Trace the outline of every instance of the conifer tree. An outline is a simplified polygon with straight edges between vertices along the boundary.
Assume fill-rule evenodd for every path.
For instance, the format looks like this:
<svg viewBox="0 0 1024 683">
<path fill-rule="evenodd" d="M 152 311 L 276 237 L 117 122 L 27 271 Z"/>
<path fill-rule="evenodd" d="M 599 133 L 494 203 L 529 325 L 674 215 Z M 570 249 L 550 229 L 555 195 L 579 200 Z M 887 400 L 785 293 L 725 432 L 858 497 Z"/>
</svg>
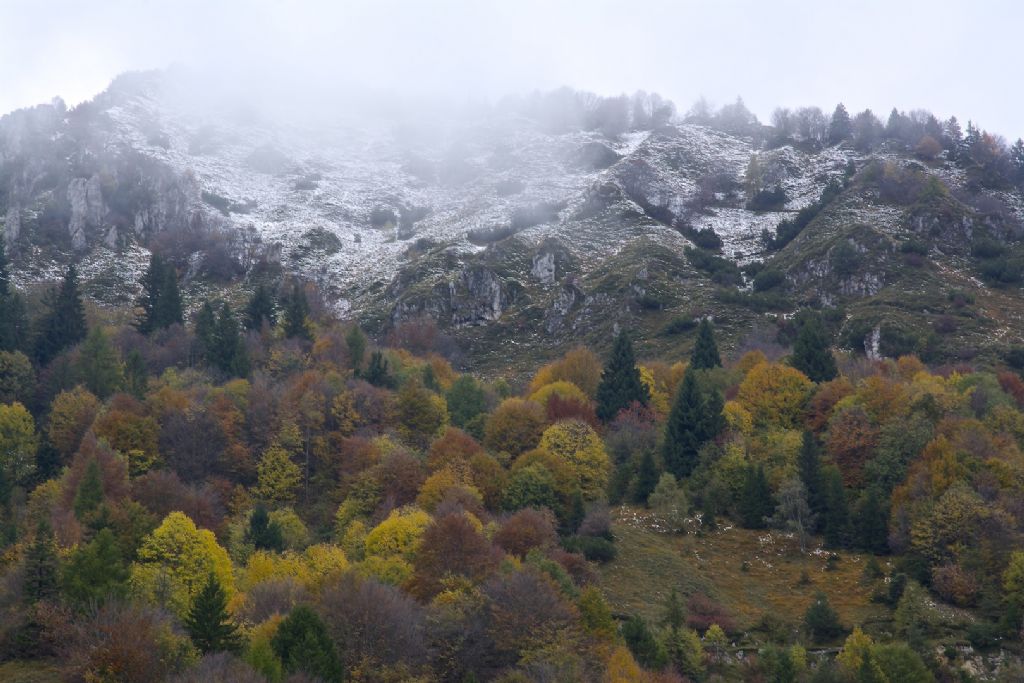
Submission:
<svg viewBox="0 0 1024 683">
<path fill-rule="evenodd" d="M 79 289 L 77 269 L 72 263 L 68 268 L 59 287 L 48 294 L 45 301 L 46 311 L 40 321 L 35 346 L 36 358 L 41 365 L 47 364 L 63 351 L 83 340 L 87 331 L 84 309 Z"/>
<path fill-rule="evenodd" d="M 29 604 L 55 597 L 58 591 L 58 579 L 60 566 L 56 551 L 52 530 L 44 520 L 38 524 L 33 542 L 27 550 L 24 565 L 24 579 L 23 588 L 25 597 Z"/>
<path fill-rule="evenodd" d="M 5 247 L 2 234 L 0 234 L 0 351 L 25 350 L 28 342 L 28 324 L 24 301 L 18 292 L 11 286 Z"/>
<path fill-rule="evenodd" d="M 78 374 L 83 384 L 94 394 L 101 399 L 105 399 L 121 388 L 123 381 L 123 372 L 118 352 L 110 343 L 108 337 L 101 327 L 95 327 L 89 333 L 81 347 L 77 363 Z"/>
<path fill-rule="evenodd" d="M 266 506 L 262 504 L 257 504 L 250 516 L 245 538 L 246 542 L 252 544 L 256 550 L 267 550 L 280 551 L 284 550 L 285 544 L 280 526 L 270 519 Z"/>
<path fill-rule="evenodd" d="M 762 465 L 750 465 L 746 469 L 743 485 L 738 504 L 738 509 L 742 526 L 749 529 L 762 529 L 767 527 L 767 519 L 771 516 L 775 506 L 772 499 L 772 493 L 764 469 Z"/>
<path fill-rule="evenodd" d="M 848 505 L 840 471 L 834 466 L 828 468 L 824 474 L 824 499 L 825 511 L 822 521 L 822 529 L 826 545 L 831 548 L 843 547 L 847 538 L 849 523 L 849 516 Z"/>
<path fill-rule="evenodd" d="M 70 557 L 61 574 L 61 591 L 72 601 L 83 607 L 101 603 L 109 597 L 123 595 L 129 574 L 113 533 L 109 528 L 100 529 L 91 542 L 75 550 Z"/>
<path fill-rule="evenodd" d="M 125 360 L 124 375 L 124 387 L 125 391 L 134 397 L 141 400 L 145 395 L 148 389 L 148 370 L 144 359 L 138 349 L 132 349 L 128 354 Z"/>
<path fill-rule="evenodd" d="M 285 336 L 289 338 L 298 338 L 311 340 L 312 336 L 309 326 L 309 307 L 304 290 L 298 283 L 294 284 L 285 304 L 283 321 Z"/>
<path fill-rule="evenodd" d="M 710 322 L 706 318 L 701 320 L 694 349 L 691 355 L 690 368 L 698 370 L 711 369 L 722 365 L 720 356 Z"/>
<path fill-rule="evenodd" d="M 216 341 L 217 323 L 216 314 L 210 302 L 206 300 L 196 316 L 195 323 L 195 333 L 199 356 L 208 362 L 212 362 L 216 349 Z"/>
<path fill-rule="evenodd" d="M 888 549 L 888 507 L 876 486 L 871 486 L 862 495 L 858 505 L 855 520 L 855 524 L 857 535 L 857 545 L 865 551 L 875 554 L 884 554 Z"/>
<path fill-rule="evenodd" d="M 392 384 L 391 379 L 388 373 L 388 361 L 383 357 L 383 353 L 378 350 L 371 354 L 370 362 L 363 376 L 366 381 L 372 385 L 380 387 L 388 387 Z"/>
<path fill-rule="evenodd" d="M 700 448 L 706 443 L 719 435 L 725 426 L 722 396 L 712 387 L 703 387 L 697 371 L 687 370 L 678 390 L 666 423 L 662 452 L 662 459 L 666 470 L 681 479 L 690 475 L 697 465 Z"/>
<path fill-rule="evenodd" d="M 804 374 L 814 382 L 825 382 L 834 379 L 838 374 L 835 360 L 830 349 L 830 340 L 819 315 L 811 313 L 803 316 L 797 338 L 794 344 L 790 365 Z"/>
<path fill-rule="evenodd" d="M 137 329 L 143 334 L 148 335 L 155 331 L 183 322 L 182 304 L 175 270 L 172 264 L 166 263 L 158 254 L 152 254 L 147 270 L 141 279 L 142 293 L 137 303 L 142 310 L 142 315 L 136 323 Z"/>
<path fill-rule="evenodd" d="M 304 672 L 314 677 L 318 677 L 329 683 L 336 683 L 342 680 L 343 672 L 333 643 L 322 620 L 312 609 L 306 606 L 298 606 L 281 623 L 271 641 L 272 648 L 282 662 L 286 671 L 290 673 Z"/>
<path fill-rule="evenodd" d="M 627 333 L 623 330 L 616 338 L 608 361 L 602 373 L 596 396 L 597 406 L 596 413 L 598 418 L 606 422 L 612 420 L 620 411 L 636 402 L 646 406 L 649 400 L 649 393 L 646 387 L 641 381 L 639 370 L 636 365 L 632 343 Z"/>
<path fill-rule="evenodd" d="M 798 456 L 797 466 L 800 479 L 806 490 L 808 504 L 813 514 L 820 515 L 824 510 L 823 483 L 821 468 L 820 450 L 817 440 L 813 433 L 806 430 L 803 434 L 802 446 Z"/>
<path fill-rule="evenodd" d="M 640 504 L 645 504 L 649 496 L 655 489 L 660 478 L 660 473 L 656 464 L 654 454 L 652 450 L 648 448 L 644 452 L 638 468 L 633 493 L 633 502 Z"/>
<path fill-rule="evenodd" d="M 844 105 L 840 102 L 836 107 L 832 116 L 829 127 L 829 140 L 832 144 L 836 144 L 850 138 L 852 131 L 852 126 L 850 117 Z"/>
<path fill-rule="evenodd" d="M 256 287 L 246 309 L 245 325 L 246 329 L 260 330 L 265 322 L 271 327 L 276 326 L 277 317 L 274 299 L 269 287 L 262 283 Z"/>
<path fill-rule="evenodd" d="M 241 336 L 238 324 L 232 311 L 227 303 L 222 303 L 219 315 L 213 333 L 213 343 L 211 364 L 226 374 L 232 376 L 245 377 L 249 371 L 249 360 L 244 341 Z"/>
<path fill-rule="evenodd" d="M 367 338 L 358 325 L 352 325 L 346 334 L 345 339 L 349 354 L 351 366 L 354 372 L 358 375 L 359 371 L 361 370 L 367 345 Z"/>
<path fill-rule="evenodd" d="M 681 599 L 676 588 L 673 587 L 665 606 L 665 611 L 663 619 L 663 624 L 669 628 L 671 632 L 676 632 L 684 626 L 685 622 L 685 614 Z"/>
<path fill-rule="evenodd" d="M 77 519 L 84 522 L 88 516 L 98 508 L 103 500 L 103 488 L 100 470 L 97 459 L 91 459 L 77 490 L 73 503 L 73 510 Z"/>
<path fill-rule="evenodd" d="M 227 612 L 227 595 L 214 574 L 210 573 L 206 583 L 196 598 L 184 622 L 185 628 L 196 647 L 203 653 L 226 651 L 237 652 L 241 647 L 241 641 L 236 625 L 232 623 Z"/>
</svg>

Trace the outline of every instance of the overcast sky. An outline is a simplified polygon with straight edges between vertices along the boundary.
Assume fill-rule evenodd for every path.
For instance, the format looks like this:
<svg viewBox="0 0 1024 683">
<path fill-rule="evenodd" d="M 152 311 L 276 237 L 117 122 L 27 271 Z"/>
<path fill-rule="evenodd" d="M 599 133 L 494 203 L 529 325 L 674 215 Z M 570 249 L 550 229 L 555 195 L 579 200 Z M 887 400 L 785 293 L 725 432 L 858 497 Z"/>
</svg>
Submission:
<svg viewBox="0 0 1024 683">
<path fill-rule="evenodd" d="M 0 0 L 0 113 L 60 96 L 73 105 L 102 91 L 113 76 L 125 70 L 157 68 L 176 63 L 225 73 L 236 82 L 259 82 L 281 76 L 324 88 L 355 85 L 493 98 L 506 94 L 567 85 L 608 95 L 642 89 L 662 93 L 684 110 L 701 94 L 716 105 L 740 96 L 765 121 L 774 107 L 816 104 L 829 110 L 841 99 L 852 112 L 869 106 L 884 119 L 891 107 L 928 109 L 943 118 L 953 114 L 1013 139 L 1024 134 L 1024 64 L 1020 47 L 1024 29 L 1024 3 L 1019 0 L 732 0 L 575 0 L 405 0 Z"/>
</svg>

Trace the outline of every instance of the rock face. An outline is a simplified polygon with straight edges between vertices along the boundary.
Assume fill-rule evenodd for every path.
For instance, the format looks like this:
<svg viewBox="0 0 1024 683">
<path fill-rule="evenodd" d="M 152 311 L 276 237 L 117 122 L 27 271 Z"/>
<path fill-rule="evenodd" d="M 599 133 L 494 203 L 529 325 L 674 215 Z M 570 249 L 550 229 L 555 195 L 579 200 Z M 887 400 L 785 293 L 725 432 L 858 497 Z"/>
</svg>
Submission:
<svg viewBox="0 0 1024 683">
<path fill-rule="evenodd" d="M 424 294 L 410 294 L 397 303 L 392 310 L 391 319 L 394 324 L 425 315 L 447 322 L 455 327 L 480 325 L 499 320 L 504 312 L 517 301 L 521 288 L 518 283 L 504 281 L 486 266 L 468 266 L 460 269 L 444 281 L 436 284 Z"/>
<path fill-rule="evenodd" d="M 104 208 L 99 177 L 95 174 L 89 178 L 74 178 L 69 182 L 67 194 L 71 212 L 68 229 L 73 249 L 80 250 L 86 248 L 86 229 L 100 226 L 103 220 Z"/>
</svg>

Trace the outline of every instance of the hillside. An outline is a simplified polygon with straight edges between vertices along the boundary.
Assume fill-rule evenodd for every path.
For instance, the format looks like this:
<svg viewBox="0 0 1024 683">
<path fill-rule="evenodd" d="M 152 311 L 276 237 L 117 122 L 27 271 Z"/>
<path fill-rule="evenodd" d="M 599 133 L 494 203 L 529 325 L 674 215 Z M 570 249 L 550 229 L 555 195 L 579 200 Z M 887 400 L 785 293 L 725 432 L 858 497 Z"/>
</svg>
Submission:
<svg viewBox="0 0 1024 683">
<path fill-rule="evenodd" d="M 566 91 L 441 114 L 426 109 L 419 117 L 370 116 L 358 108 L 305 123 L 286 122 L 231 103 L 187 97 L 188 75 L 170 72 L 124 75 L 94 101 L 68 111 L 58 101 L 0 119 L 0 215 L 17 285 L 30 289 L 56 279 L 67 261 L 78 260 L 87 294 L 112 315 L 136 297 L 142 271 L 152 249 L 171 257 L 183 278 L 187 306 L 194 311 L 209 294 L 242 300 L 256 283 L 294 277 L 314 283 L 327 309 L 356 319 L 381 338 L 405 322 L 430 318 L 461 352 L 459 361 L 485 371 L 519 358 L 552 357 L 580 340 L 602 348 L 616 328 L 633 329 L 645 356 L 688 347 L 694 319 L 713 315 L 729 349 L 744 346 L 754 328 L 787 344 L 785 317 L 804 305 L 829 309 L 838 346 L 887 357 L 915 351 L 931 362 L 994 362 L 1022 338 L 1020 242 L 1024 201 L 1012 168 L 993 171 L 977 150 L 988 137 L 949 141 L 922 119 L 906 118 L 909 134 L 880 126 L 868 142 L 856 135 L 831 143 L 819 122 L 817 132 L 764 127 L 733 105 L 714 115 L 672 115 L 670 105 L 652 97 L 616 114 L 615 100 L 590 100 Z M 787 219 L 807 225 L 772 245 L 764 239 Z M 918 127 L 941 138 L 938 150 L 917 148 Z M 690 252 L 696 240 L 716 253 Z"/>
</svg>

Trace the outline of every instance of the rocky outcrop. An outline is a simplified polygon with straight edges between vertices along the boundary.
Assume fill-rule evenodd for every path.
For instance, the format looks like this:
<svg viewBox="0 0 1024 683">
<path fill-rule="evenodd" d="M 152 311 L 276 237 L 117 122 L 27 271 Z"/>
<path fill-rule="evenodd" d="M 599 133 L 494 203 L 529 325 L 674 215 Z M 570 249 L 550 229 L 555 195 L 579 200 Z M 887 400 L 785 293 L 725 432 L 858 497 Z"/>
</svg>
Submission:
<svg viewBox="0 0 1024 683">
<path fill-rule="evenodd" d="M 489 268 L 477 265 L 463 266 L 449 278 L 434 284 L 424 293 L 417 293 L 418 287 L 412 287 L 394 307 L 391 314 L 392 323 L 396 324 L 405 320 L 425 315 L 441 321 L 447 320 L 453 327 L 460 327 L 485 324 L 499 320 L 506 311 L 519 300 L 523 289 L 516 281 L 505 281 Z M 397 291 L 394 282 L 391 290 Z"/>
<path fill-rule="evenodd" d="M 554 284 L 556 277 L 556 258 L 554 252 L 542 252 L 535 255 L 532 260 L 531 275 L 543 284 L 548 285 Z"/>
<path fill-rule="evenodd" d="M 89 178 L 73 178 L 68 185 L 67 195 L 71 211 L 68 230 L 72 245 L 77 251 L 87 248 L 86 229 L 100 226 L 103 220 L 104 208 L 102 193 L 99 177 L 95 174 Z"/>
</svg>

